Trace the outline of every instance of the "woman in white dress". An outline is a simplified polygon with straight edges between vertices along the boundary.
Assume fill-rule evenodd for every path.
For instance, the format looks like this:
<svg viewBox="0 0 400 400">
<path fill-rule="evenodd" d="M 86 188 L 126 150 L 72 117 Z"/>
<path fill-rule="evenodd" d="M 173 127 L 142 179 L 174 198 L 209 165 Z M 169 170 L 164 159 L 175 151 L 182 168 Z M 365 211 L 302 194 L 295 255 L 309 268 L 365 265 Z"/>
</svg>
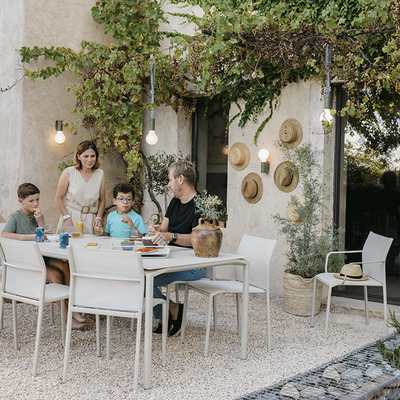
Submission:
<svg viewBox="0 0 400 400">
<path fill-rule="evenodd" d="M 103 233 L 103 222 L 102 217 L 105 207 L 105 179 L 103 171 L 99 168 L 99 154 L 96 145 L 91 141 L 84 141 L 79 144 L 76 150 L 74 158 L 73 166 L 66 168 L 62 173 L 58 183 L 55 200 L 58 208 L 61 214 L 57 229 L 57 233 L 62 232 L 64 226 L 77 226 L 77 222 L 83 222 L 84 233 L 100 235 Z"/>
</svg>

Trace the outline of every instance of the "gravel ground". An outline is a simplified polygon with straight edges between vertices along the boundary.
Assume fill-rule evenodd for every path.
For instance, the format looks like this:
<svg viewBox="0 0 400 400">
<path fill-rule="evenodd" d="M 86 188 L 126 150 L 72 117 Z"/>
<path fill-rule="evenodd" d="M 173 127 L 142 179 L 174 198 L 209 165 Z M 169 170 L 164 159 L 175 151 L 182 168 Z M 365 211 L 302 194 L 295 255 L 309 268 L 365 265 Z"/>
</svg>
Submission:
<svg viewBox="0 0 400 400">
<path fill-rule="evenodd" d="M 116 318 L 112 331 L 112 360 L 107 360 L 105 356 L 105 318 L 101 320 L 102 344 L 102 357 L 96 357 L 96 345 L 94 316 L 88 316 L 88 324 L 83 330 L 73 332 L 72 339 L 68 383 L 62 384 L 63 360 L 64 354 L 61 342 L 59 314 L 57 309 L 54 326 L 49 323 L 49 306 L 45 312 L 37 377 L 33 377 L 31 371 L 32 367 L 37 313 L 36 308 L 25 304 L 18 304 L 20 351 L 13 349 L 12 304 L 4 303 L 4 328 L 0 333 L 0 399 L 117 399 L 232 399 L 320 365 L 385 336 L 382 318 L 379 314 L 370 318 L 370 325 L 366 327 L 363 313 L 334 308 L 331 313 L 328 340 L 323 339 L 325 311 L 316 316 L 315 329 L 309 326 L 310 318 L 293 316 L 285 312 L 283 299 L 277 297 L 271 301 L 272 351 L 267 350 L 264 326 L 265 300 L 263 296 L 250 298 L 250 310 L 248 346 L 248 356 L 246 360 L 239 359 L 240 339 L 236 332 L 234 296 L 228 295 L 218 297 L 218 333 L 211 333 L 208 359 L 203 357 L 205 333 L 205 314 L 207 305 L 204 297 L 192 292 L 189 298 L 188 316 L 185 343 L 181 344 L 179 338 L 169 338 L 167 342 L 167 367 L 161 367 L 161 337 L 153 335 L 152 390 L 143 390 L 143 370 L 139 374 L 139 390 L 133 393 L 134 334 L 130 330 L 130 320 Z"/>
</svg>

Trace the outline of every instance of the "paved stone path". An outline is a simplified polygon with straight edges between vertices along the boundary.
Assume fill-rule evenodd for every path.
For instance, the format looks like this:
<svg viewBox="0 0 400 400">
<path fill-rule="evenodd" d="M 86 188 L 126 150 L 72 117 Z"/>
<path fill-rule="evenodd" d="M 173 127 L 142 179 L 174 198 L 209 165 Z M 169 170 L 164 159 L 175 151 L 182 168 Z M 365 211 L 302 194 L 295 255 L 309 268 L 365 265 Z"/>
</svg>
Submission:
<svg viewBox="0 0 400 400">
<path fill-rule="evenodd" d="M 400 399 L 400 370 L 396 369 L 394 364 L 381 356 L 375 342 L 335 359 L 330 362 L 306 372 L 284 380 L 260 390 L 238 398 L 237 400 L 286 400 L 290 398 L 298 400 L 305 399 L 327 400 L 382 399 L 380 400 Z M 400 346 L 400 339 L 397 339 L 397 335 L 393 334 L 381 340 L 388 348 L 394 349 Z"/>
</svg>

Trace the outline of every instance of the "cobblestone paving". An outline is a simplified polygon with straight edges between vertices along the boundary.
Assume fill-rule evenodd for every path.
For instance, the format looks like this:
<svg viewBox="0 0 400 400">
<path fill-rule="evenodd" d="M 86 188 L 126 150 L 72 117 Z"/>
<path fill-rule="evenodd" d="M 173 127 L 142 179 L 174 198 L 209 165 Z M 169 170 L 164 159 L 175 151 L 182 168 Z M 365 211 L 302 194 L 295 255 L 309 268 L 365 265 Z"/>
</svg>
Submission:
<svg viewBox="0 0 400 400">
<path fill-rule="evenodd" d="M 271 400 L 306 399 L 329 400 L 338 399 L 342 400 L 359 399 L 371 399 L 391 400 L 400 399 L 400 370 L 396 369 L 394 364 L 381 356 L 375 342 L 347 354 L 330 362 L 306 372 L 284 380 L 260 390 L 238 398 L 236 400 Z M 387 348 L 393 349 L 400 346 L 400 339 L 394 334 L 382 339 Z"/>
</svg>

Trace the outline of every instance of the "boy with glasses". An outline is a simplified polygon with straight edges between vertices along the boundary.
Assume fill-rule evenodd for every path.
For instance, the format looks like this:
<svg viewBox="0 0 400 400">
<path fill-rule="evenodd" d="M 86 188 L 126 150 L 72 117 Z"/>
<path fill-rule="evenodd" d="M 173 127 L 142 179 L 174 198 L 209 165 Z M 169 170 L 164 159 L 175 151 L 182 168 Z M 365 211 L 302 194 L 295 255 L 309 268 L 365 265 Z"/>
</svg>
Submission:
<svg viewBox="0 0 400 400">
<path fill-rule="evenodd" d="M 124 231 L 128 229 L 138 231 L 138 237 L 141 237 L 147 233 L 144 224 L 142 217 L 131 209 L 134 198 L 134 188 L 128 183 L 118 183 L 113 190 L 113 204 L 117 207 L 116 211 L 110 213 L 107 218 L 107 222 L 105 232 L 109 234 L 111 237 L 120 238 L 124 238 Z"/>
</svg>

